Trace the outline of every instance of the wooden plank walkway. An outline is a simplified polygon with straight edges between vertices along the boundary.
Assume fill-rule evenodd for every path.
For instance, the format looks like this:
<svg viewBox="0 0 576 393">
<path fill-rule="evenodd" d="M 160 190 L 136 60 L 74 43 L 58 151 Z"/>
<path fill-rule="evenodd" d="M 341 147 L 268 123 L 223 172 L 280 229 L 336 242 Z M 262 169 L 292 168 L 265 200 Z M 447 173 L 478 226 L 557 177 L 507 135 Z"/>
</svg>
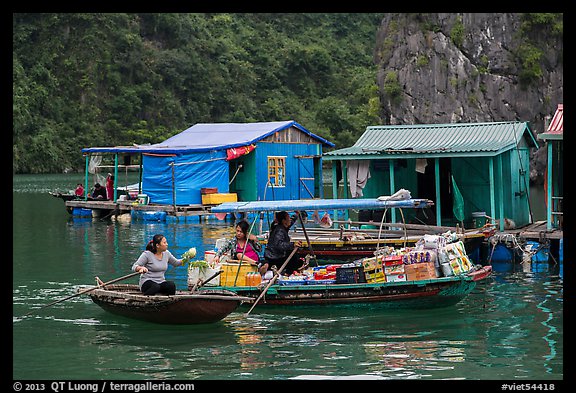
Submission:
<svg viewBox="0 0 576 393">
<path fill-rule="evenodd" d="M 155 212 L 162 211 L 170 215 L 179 216 L 200 216 L 212 214 L 210 209 L 211 205 L 203 205 L 199 204 L 195 205 L 187 205 L 181 206 L 148 204 L 149 205 L 138 204 L 133 201 L 119 201 L 115 202 L 111 201 L 93 201 L 73 200 L 64 202 L 68 208 L 82 208 L 94 210 L 118 211 L 118 214 L 130 213 L 132 210 L 139 211 Z"/>
<path fill-rule="evenodd" d="M 563 238 L 563 229 L 547 229 L 547 221 L 543 221 L 538 221 L 534 223 L 528 225 L 521 228 L 509 230 L 505 230 L 504 233 L 510 233 L 514 234 L 518 237 L 528 240 L 533 240 L 537 241 L 542 242 L 548 239 L 553 240 L 558 240 Z"/>
</svg>

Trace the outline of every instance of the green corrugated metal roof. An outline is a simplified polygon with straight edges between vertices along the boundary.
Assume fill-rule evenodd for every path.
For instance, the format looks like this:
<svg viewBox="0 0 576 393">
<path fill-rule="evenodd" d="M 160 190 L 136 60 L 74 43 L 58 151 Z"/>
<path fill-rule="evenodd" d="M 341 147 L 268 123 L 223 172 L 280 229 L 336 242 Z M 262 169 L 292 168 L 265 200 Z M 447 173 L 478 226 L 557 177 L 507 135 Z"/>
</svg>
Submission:
<svg viewBox="0 0 576 393">
<path fill-rule="evenodd" d="M 489 122 L 485 123 L 461 123 L 439 124 L 368 126 L 364 133 L 353 146 L 325 153 L 323 157 L 328 160 L 345 158 L 354 159 L 373 158 L 394 155 L 397 159 L 400 154 L 403 158 L 413 157 L 456 156 L 493 156 L 516 147 L 522 138 L 527 134 L 527 144 L 539 147 L 527 122 Z"/>
</svg>

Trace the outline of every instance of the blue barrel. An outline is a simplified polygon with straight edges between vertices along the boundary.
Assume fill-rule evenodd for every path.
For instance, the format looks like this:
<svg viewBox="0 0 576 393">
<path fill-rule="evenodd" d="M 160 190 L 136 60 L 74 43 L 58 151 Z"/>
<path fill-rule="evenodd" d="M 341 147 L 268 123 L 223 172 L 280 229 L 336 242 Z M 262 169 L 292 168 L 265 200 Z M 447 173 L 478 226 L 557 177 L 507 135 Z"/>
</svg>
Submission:
<svg viewBox="0 0 576 393">
<path fill-rule="evenodd" d="M 534 262 L 538 263 L 543 262 L 548 262 L 549 256 L 549 247 L 547 246 L 542 246 L 539 242 L 535 241 L 528 241 L 526 242 L 527 246 L 531 246 L 531 250 L 539 250 L 531 257 L 531 261 Z"/>
</svg>

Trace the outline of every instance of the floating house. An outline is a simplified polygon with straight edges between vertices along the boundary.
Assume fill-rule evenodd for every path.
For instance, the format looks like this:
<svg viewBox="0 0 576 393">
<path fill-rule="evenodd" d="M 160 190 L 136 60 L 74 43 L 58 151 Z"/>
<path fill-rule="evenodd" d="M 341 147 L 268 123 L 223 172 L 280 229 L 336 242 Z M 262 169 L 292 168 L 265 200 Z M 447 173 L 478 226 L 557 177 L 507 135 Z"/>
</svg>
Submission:
<svg viewBox="0 0 576 393">
<path fill-rule="evenodd" d="M 547 146 L 547 167 L 546 171 L 545 184 L 547 196 L 546 200 L 547 216 L 547 229 L 557 228 L 562 230 L 563 224 L 563 123 L 563 104 L 559 104 L 546 132 L 538 135 L 538 139 L 545 141 Z"/>
<path fill-rule="evenodd" d="M 121 163 L 130 161 L 126 156 L 138 155 L 140 164 L 141 188 L 138 193 L 145 194 L 149 204 L 180 206 L 195 206 L 203 204 L 203 191 L 210 190 L 218 195 L 234 195 L 233 200 L 245 201 L 323 198 L 322 177 L 322 155 L 324 146 L 334 147 L 333 143 L 311 132 L 293 120 L 285 121 L 245 123 L 221 123 L 197 124 L 158 144 L 108 147 L 93 147 L 81 149 L 86 158 L 86 190 L 88 179 L 89 155 L 113 154 L 115 180 Z M 214 204 L 231 200 L 226 198 L 213 198 Z"/>
<path fill-rule="evenodd" d="M 369 126 L 353 146 L 325 153 L 324 162 L 333 162 L 334 195 L 338 195 L 338 181 L 341 177 L 344 182 L 344 197 L 377 197 L 381 195 L 390 195 L 402 188 L 410 191 L 413 198 L 427 198 L 436 202 L 428 224 L 453 226 L 464 224 L 466 228 L 478 225 L 477 217 L 488 216 L 499 221 L 500 230 L 504 230 L 506 220 L 511 220 L 519 227 L 532 222 L 529 200 L 529 157 L 531 148 L 538 148 L 538 144 L 527 122 L 501 122 Z M 456 220 L 454 207 L 461 207 L 463 216 Z M 392 222 L 397 222 L 396 215 L 392 210 Z"/>
</svg>

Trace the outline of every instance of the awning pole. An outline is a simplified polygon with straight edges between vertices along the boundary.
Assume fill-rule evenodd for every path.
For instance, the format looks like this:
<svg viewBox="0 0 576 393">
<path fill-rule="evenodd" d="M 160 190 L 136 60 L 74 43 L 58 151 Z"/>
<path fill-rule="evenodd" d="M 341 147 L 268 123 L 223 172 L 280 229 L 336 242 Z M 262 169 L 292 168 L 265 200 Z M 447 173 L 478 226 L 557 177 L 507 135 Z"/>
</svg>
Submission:
<svg viewBox="0 0 576 393">
<path fill-rule="evenodd" d="M 88 170 L 89 166 L 89 154 L 86 154 L 85 163 L 85 168 L 84 195 L 84 201 L 87 201 L 89 192 L 88 185 L 88 180 L 89 174 Z"/>
<path fill-rule="evenodd" d="M 490 217 L 496 217 L 495 206 L 495 182 L 494 161 L 494 157 L 490 157 L 489 160 L 489 169 L 490 191 Z"/>
<path fill-rule="evenodd" d="M 142 188 L 143 172 L 143 155 L 141 152 L 140 156 L 139 173 L 138 193 L 139 194 L 143 193 L 142 192 Z"/>
<path fill-rule="evenodd" d="M 395 160 L 391 159 L 390 161 L 389 159 L 389 165 L 390 185 L 390 195 L 392 195 L 396 192 L 395 189 Z M 396 214 L 395 209 L 391 209 L 391 223 L 395 223 L 396 221 Z"/>
<path fill-rule="evenodd" d="M 505 227 L 504 210 L 504 188 L 503 169 L 502 156 L 501 154 L 497 156 L 497 161 L 499 188 L 499 209 L 500 227 L 500 231 L 504 231 Z"/>
<path fill-rule="evenodd" d="M 118 153 L 115 154 L 114 170 L 114 174 L 113 191 L 113 202 L 116 202 L 117 198 L 117 191 L 118 171 Z"/>
<path fill-rule="evenodd" d="M 435 184 L 436 202 L 435 200 L 436 206 L 436 225 L 441 227 L 442 223 L 441 202 L 440 174 L 440 167 L 439 158 L 434 158 L 435 166 Z"/>
<path fill-rule="evenodd" d="M 172 188 L 173 204 L 174 214 L 176 211 L 176 197 L 175 178 L 175 167 L 173 162 L 169 164 L 172 166 Z"/>
</svg>

